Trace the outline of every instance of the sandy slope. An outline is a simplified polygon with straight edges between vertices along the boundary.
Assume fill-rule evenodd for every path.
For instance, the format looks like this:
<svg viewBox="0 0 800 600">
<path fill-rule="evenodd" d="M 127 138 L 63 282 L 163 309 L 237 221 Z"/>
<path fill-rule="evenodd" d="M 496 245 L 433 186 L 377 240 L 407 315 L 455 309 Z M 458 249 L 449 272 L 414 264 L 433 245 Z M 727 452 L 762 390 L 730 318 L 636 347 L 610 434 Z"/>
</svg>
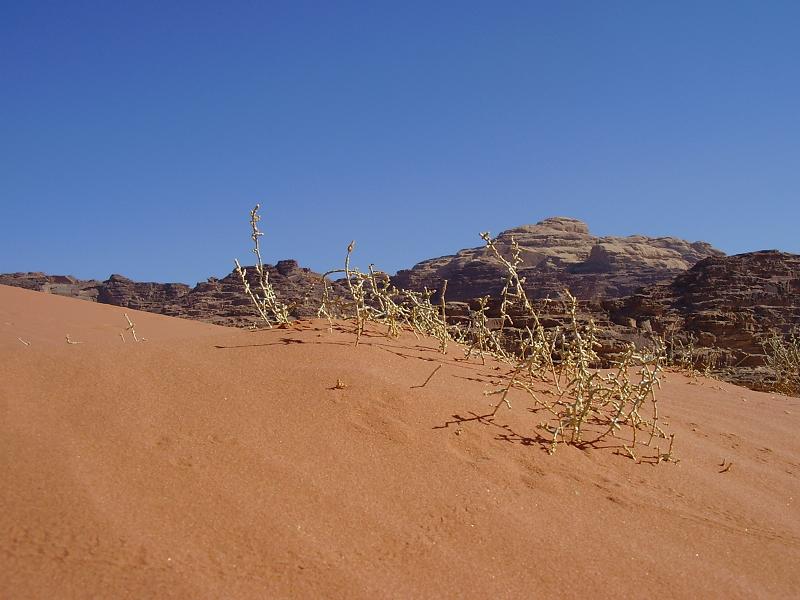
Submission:
<svg viewBox="0 0 800 600">
<path fill-rule="evenodd" d="M 582 450 L 562 447 L 550 457 L 534 438 L 535 417 L 522 396 L 491 420 L 466 420 L 487 412 L 489 400 L 481 394 L 499 380 L 496 365 L 464 364 L 456 348 L 444 357 L 409 334 L 393 341 L 373 334 L 354 349 L 352 334 L 315 322 L 255 334 L 129 311 L 146 343 L 122 342 L 118 334 L 125 324 L 121 309 L 0 286 L 0 598 L 472 597 L 796 597 L 800 591 L 800 401 L 670 374 L 660 396 L 681 462 L 677 465 L 638 465 L 609 448 Z M 438 365 L 443 365 L 426 386 L 419 387 Z M 84 344 L 66 344 L 65 333 Z M 734 465 L 721 474 L 723 460 Z"/>
</svg>

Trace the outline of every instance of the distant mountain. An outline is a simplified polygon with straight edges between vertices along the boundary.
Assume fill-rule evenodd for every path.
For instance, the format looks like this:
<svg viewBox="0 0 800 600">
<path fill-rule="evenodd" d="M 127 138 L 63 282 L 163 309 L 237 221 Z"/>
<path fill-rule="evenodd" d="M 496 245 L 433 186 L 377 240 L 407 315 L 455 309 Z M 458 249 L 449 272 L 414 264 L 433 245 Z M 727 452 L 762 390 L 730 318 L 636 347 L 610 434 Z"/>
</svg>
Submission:
<svg viewBox="0 0 800 600">
<path fill-rule="evenodd" d="M 591 234 L 587 225 L 576 219 L 564 217 L 552 217 L 533 225 L 522 226 L 502 232 L 497 238 L 497 246 L 506 257 L 510 259 L 512 239 L 520 245 L 523 262 L 519 273 L 526 278 L 526 290 L 532 298 L 556 297 L 566 287 L 580 299 L 595 300 L 625 296 L 633 293 L 642 286 L 670 280 L 705 258 L 725 255 L 705 242 L 690 242 L 674 237 L 651 238 L 639 235 L 624 237 L 599 237 Z M 453 255 L 426 260 L 407 270 L 399 271 L 392 281 L 399 287 L 410 289 L 441 289 L 444 279 L 448 280 L 447 299 L 464 301 L 485 295 L 499 295 L 505 276 L 504 267 L 484 246 L 461 250 Z"/>
<path fill-rule="evenodd" d="M 600 328 L 602 348 L 598 351 L 605 360 L 612 360 L 630 341 L 645 342 L 652 331 L 669 339 L 694 340 L 699 352 L 715 358 L 719 376 L 754 389 L 769 386 L 769 374 L 765 372 L 762 343 L 772 331 L 785 333 L 800 325 L 800 255 L 765 250 L 728 257 L 705 242 L 689 242 L 673 237 L 651 238 L 643 236 L 593 237 L 584 223 L 560 216 L 502 232 L 496 241 L 503 254 L 509 256 L 513 237 L 520 245 L 524 261 L 521 273 L 546 327 L 563 324 L 566 317 L 558 303 L 545 303 L 543 298 L 557 298 L 565 287 L 580 299 L 583 318 L 592 318 Z M 257 313 L 243 292 L 239 276 L 234 272 L 221 279 L 211 278 L 193 287 L 180 283 L 135 282 L 121 275 L 112 275 L 106 281 L 80 280 L 70 276 L 35 273 L 0 274 L 0 284 L 9 285 L 162 314 L 233 326 L 247 326 L 258 321 Z M 427 260 L 392 277 L 395 284 L 408 289 L 439 289 L 444 279 L 448 279 L 448 315 L 455 320 L 466 319 L 475 299 L 488 294 L 499 295 L 504 279 L 503 266 L 482 247 L 458 251 L 455 255 Z M 293 259 L 266 266 L 279 298 L 289 305 L 294 316 L 315 316 L 322 294 L 322 276 L 298 265 Z M 333 283 L 335 296 L 346 296 L 346 288 L 340 283 Z M 497 317 L 498 300 L 490 303 L 489 317 Z M 516 326 L 525 327 L 525 315 L 515 317 Z M 249 268 L 251 283 L 255 283 L 253 268 Z"/>
<path fill-rule="evenodd" d="M 599 237 L 591 235 L 586 224 L 571 218 L 553 217 L 534 225 L 523 226 L 503 232 L 497 237 L 497 245 L 504 254 L 509 254 L 512 238 L 520 244 L 524 261 L 521 273 L 526 277 L 529 294 L 534 298 L 557 297 L 565 287 L 581 299 L 598 301 L 630 295 L 644 285 L 670 281 L 703 258 L 724 255 L 705 242 L 690 243 L 676 238 L 620 237 Z M 65 275 L 50 275 L 37 272 L 0 274 L 0 284 L 9 285 L 173 316 L 195 319 L 222 325 L 246 326 L 257 320 L 257 313 L 245 296 L 238 275 L 233 272 L 222 279 L 212 278 L 193 287 L 182 283 L 137 282 L 117 273 L 103 281 L 78 279 Z M 395 285 L 408 289 L 440 289 L 444 279 L 448 279 L 447 300 L 466 301 L 488 294 L 499 295 L 505 274 L 502 266 L 483 246 L 459 251 L 456 255 L 425 260 L 409 270 L 401 271 L 392 278 Z M 285 260 L 267 266 L 270 279 L 280 298 L 290 306 L 295 316 L 315 316 L 322 294 L 321 275 L 301 267 L 293 260 Z M 254 277 L 254 269 L 249 268 L 250 277 Z M 345 290 L 336 286 L 337 294 Z"/>
<path fill-rule="evenodd" d="M 114 274 L 104 281 L 80 280 L 70 276 L 52 275 L 35 272 L 0 274 L 0 284 L 13 286 L 172 316 L 187 318 L 228 326 L 246 326 L 258 321 L 258 314 L 244 293 L 239 275 L 234 272 L 221 279 L 210 278 L 194 287 L 181 283 L 136 282 L 122 275 Z M 289 305 L 294 316 L 315 316 L 322 294 L 322 280 L 320 275 L 300 266 L 293 260 L 283 260 L 274 265 L 265 265 L 280 298 Z M 254 268 L 246 267 L 252 284 L 256 284 Z M 336 288 L 339 294 L 343 289 Z"/>
</svg>

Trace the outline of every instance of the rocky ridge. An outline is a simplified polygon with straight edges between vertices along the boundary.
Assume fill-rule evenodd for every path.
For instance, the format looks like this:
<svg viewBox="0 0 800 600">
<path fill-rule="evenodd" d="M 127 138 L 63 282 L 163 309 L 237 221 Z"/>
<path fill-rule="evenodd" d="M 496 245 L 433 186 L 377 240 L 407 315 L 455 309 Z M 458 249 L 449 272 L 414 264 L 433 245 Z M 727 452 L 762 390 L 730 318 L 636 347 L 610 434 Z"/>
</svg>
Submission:
<svg viewBox="0 0 800 600">
<path fill-rule="evenodd" d="M 521 270 L 542 322 L 547 328 L 565 324 L 567 317 L 559 302 L 548 302 L 545 298 L 557 298 L 565 287 L 579 297 L 581 317 L 594 319 L 600 333 L 600 356 L 607 362 L 623 351 L 627 342 L 646 343 L 653 333 L 663 336 L 672 347 L 694 347 L 698 366 L 710 365 L 720 377 L 758 390 L 769 386 L 770 380 L 764 365 L 763 341 L 774 331 L 785 334 L 800 325 L 800 256 L 776 251 L 763 251 L 727 257 L 704 242 L 689 243 L 675 238 L 648 238 L 641 236 L 595 238 L 584 224 L 574 219 L 552 218 L 532 226 L 519 227 L 499 234 L 497 244 L 503 253 L 510 253 L 512 236 L 520 245 L 525 264 Z M 39 273 L 0 274 L 0 283 L 87 300 L 230 326 L 250 326 L 258 321 L 257 313 L 244 293 L 238 275 L 234 272 L 220 279 L 212 278 L 193 287 L 180 283 L 135 282 L 119 274 L 102 281 Z M 505 277 L 502 266 L 482 248 L 472 248 L 450 256 L 424 261 L 392 278 L 395 284 L 413 289 L 436 289 L 448 278 L 448 316 L 455 321 L 466 319 L 478 296 L 493 295 L 488 316 L 496 318 L 499 314 L 498 296 Z M 266 266 L 278 296 L 291 307 L 292 315 L 299 317 L 315 316 L 322 296 L 322 276 L 298 265 L 293 259 Z M 347 296 L 346 288 L 340 283 L 333 283 L 335 296 Z M 518 327 L 528 324 L 524 315 L 512 314 Z M 254 285 L 254 269 L 249 267 L 249 278 Z"/>
<path fill-rule="evenodd" d="M 670 280 L 704 258 L 724 255 L 706 242 L 690 242 L 674 237 L 653 238 L 637 235 L 625 237 L 599 237 L 591 234 L 587 225 L 580 220 L 564 217 L 552 217 L 535 224 L 507 230 L 497 236 L 496 245 L 506 259 L 511 257 L 512 239 L 520 245 L 522 263 L 519 272 L 526 280 L 526 290 L 531 298 L 557 297 L 567 287 L 579 299 L 596 301 L 630 295 L 643 286 Z M 464 301 L 485 295 L 499 295 L 505 276 L 503 266 L 485 246 L 461 250 L 454 255 L 422 261 L 410 269 L 399 271 L 392 279 L 398 287 L 415 290 L 440 289 L 444 280 L 448 280 L 447 295 L 450 300 Z"/>
<path fill-rule="evenodd" d="M 193 319 L 226 326 L 249 326 L 258 321 L 258 314 L 243 290 L 239 274 L 233 272 L 221 279 L 212 277 L 194 287 L 181 283 L 137 282 L 118 274 L 111 275 L 106 281 L 77 279 L 73 277 L 40 273 L 22 273 L 0 274 L 0 284 L 20 287 L 171 316 Z M 283 260 L 274 265 L 265 265 L 271 282 L 280 298 L 289 305 L 294 315 L 300 317 L 315 316 L 322 297 L 322 276 L 298 265 L 295 260 Z M 256 285 L 255 268 L 245 266 L 251 284 Z M 333 283 L 336 293 L 344 293 L 337 283 Z"/>
</svg>

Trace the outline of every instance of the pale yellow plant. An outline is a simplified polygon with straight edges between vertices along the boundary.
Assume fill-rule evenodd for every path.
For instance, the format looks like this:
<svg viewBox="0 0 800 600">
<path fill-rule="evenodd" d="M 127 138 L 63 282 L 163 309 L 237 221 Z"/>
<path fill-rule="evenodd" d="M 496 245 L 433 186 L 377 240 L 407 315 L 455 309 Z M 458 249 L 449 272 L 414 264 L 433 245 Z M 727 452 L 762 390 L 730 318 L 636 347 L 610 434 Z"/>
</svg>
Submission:
<svg viewBox="0 0 800 600">
<path fill-rule="evenodd" d="M 464 343 L 465 358 L 490 356 L 512 365 L 506 384 L 488 393 L 502 395 L 492 414 L 503 404 L 511 408 L 509 395 L 512 390 L 523 390 L 548 417 L 537 426 L 550 436 L 549 451 L 553 452 L 560 443 L 577 445 L 594 444 L 622 436 L 621 446 L 630 457 L 640 460 L 638 449 L 662 438 L 670 442 L 665 452 L 656 444 L 654 462 L 675 461 L 672 452 L 674 437 L 665 433 L 660 424 L 655 393 L 665 361 L 665 348 L 660 339 L 654 340 L 652 348 L 640 350 L 630 345 L 612 369 L 598 370 L 597 333 L 593 320 L 583 321 L 578 316 L 578 300 L 568 291 L 563 292 L 567 326 L 548 330 L 544 328 L 525 288 L 525 279 L 520 275 L 521 249 L 513 238 L 511 244 L 511 259 L 506 258 L 487 232 L 480 235 L 507 273 L 499 304 L 500 322 L 498 328 L 490 328 L 487 313 L 490 297 L 480 298 L 465 327 L 448 324 L 444 282 L 438 304 L 432 303 L 433 291 L 426 289 L 421 292 L 396 289 L 386 274 L 370 266 L 366 274 L 350 264 L 356 241 L 348 245 L 343 268 L 330 271 L 322 275 L 323 293 L 318 316 L 327 318 L 331 327 L 335 318 L 355 319 L 355 346 L 359 344 L 369 321 L 386 326 L 386 336 L 394 337 L 406 327 L 418 335 L 431 336 L 439 340 L 439 348 L 444 354 L 450 341 Z M 253 293 L 240 266 L 236 263 L 246 291 L 266 321 L 288 322 L 288 309 L 277 298 L 267 278 L 260 256 L 257 207 L 250 213 L 261 294 Z M 327 277 L 342 272 L 350 298 L 348 303 L 334 296 Z M 543 381 L 553 387 L 544 394 L 536 394 Z"/>
<path fill-rule="evenodd" d="M 237 274 L 240 276 L 245 292 L 250 298 L 263 321 L 271 328 L 273 323 L 283 324 L 290 323 L 288 307 L 278 299 L 273 287 L 269 280 L 269 272 L 264 266 L 260 249 L 260 239 L 264 234 L 258 229 L 258 223 L 261 218 L 258 214 L 261 204 L 257 204 L 250 212 L 251 238 L 254 244 L 252 251 L 256 257 L 257 261 L 254 267 L 257 275 L 257 290 L 252 288 L 247 278 L 247 270 L 240 265 L 238 258 L 234 261 Z"/>
<path fill-rule="evenodd" d="M 777 332 L 773 332 L 771 336 L 763 342 L 766 358 L 766 364 L 772 373 L 774 378 L 773 388 L 779 392 L 791 395 L 800 395 L 800 331 L 796 329 L 786 337 L 782 336 Z"/>
<path fill-rule="evenodd" d="M 124 317 L 125 317 L 128 323 L 128 327 L 126 327 L 124 331 L 130 331 L 132 337 L 134 342 L 138 342 L 147 341 L 143 338 L 140 338 L 137 336 L 135 323 L 131 320 L 127 313 L 124 313 Z M 123 336 L 123 342 L 124 340 L 124 334 Z"/>
<path fill-rule="evenodd" d="M 627 454 L 638 461 L 637 444 L 651 446 L 656 439 L 669 439 L 669 446 L 665 453 L 656 445 L 656 462 L 672 461 L 673 437 L 666 434 L 660 426 L 655 391 L 659 384 L 659 376 L 664 367 L 665 353 L 663 342 L 656 340 L 650 351 L 639 351 L 631 344 L 612 370 L 602 371 L 595 366 L 599 363 L 596 326 L 591 319 L 584 323 L 579 319 L 577 299 L 566 289 L 564 293 L 564 305 L 569 325 L 565 330 L 545 331 L 524 287 L 525 280 L 519 274 L 520 248 L 512 238 L 511 261 L 504 257 L 487 232 L 482 236 L 488 248 L 506 269 L 507 277 L 500 306 L 501 327 L 515 324 L 510 314 L 513 309 L 534 326 L 526 326 L 527 337 L 515 359 L 515 366 L 505 385 L 488 393 L 502 395 L 492 414 L 503 404 L 510 408 L 509 394 L 512 389 L 522 389 L 550 416 L 537 427 L 550 435 L 550 453 L 554 452 L 560 442 L 574 445 L 597 444 L 609 437 L 617 437 L 623 428 L 628 431 L 629 439 L 620 444 Z M 545 394 L 536 394 L 536 381 L 549 380 L 556 390 L 555 399 L 544 399 Z M 484 321 L 478 336 L 485 337 L 488 330 Z M 638 369 L 638 382 L 630 373 Z M 505 358 L 505 354 L 497 353 L 498 357 Z M 644 412 L 649 407 L 649 415 Z"/>
</svg>

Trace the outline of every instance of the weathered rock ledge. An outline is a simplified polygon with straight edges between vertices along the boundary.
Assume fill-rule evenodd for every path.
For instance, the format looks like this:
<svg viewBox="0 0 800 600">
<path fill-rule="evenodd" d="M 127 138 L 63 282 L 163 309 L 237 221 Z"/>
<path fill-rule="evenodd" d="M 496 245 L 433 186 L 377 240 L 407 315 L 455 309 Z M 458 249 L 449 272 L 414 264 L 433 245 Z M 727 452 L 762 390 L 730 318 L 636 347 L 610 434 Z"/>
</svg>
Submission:
<svg viewBox="0 0 800 600">
<path fill-rule="evenodd" d="M 497 236 L 496 245 L 504 256 L 510 260 L 513 239 L 520 246 L 522 262 L 519 271 L 526 281 L 526 290 L 530 298 L 556 298 L 566 287 L 579 299 L 596 301 L 632 294 L 642 286 L 669 281 L 704 258 L 724 256 L 722 252 L 703 242 L 691 242 L 671 237 L 652 238 L 638 235 L 623 237 L 600 237 L 590 234 L 588 226 L 579 220 L 565 217 L 553 217 L 534 224 L 507 230 Z M 486 247 L 463 249 L 454 255 L 426 260 L 407 270 L 401 270 L 392 279 L 398 287 L 412 290 L 441 289 L 444 280 L 448 281 L 448 298 L 455 301 L 464 301 L 485 295 L 499 295 L 505 276 L 503 266 Z"/>
</svg>

